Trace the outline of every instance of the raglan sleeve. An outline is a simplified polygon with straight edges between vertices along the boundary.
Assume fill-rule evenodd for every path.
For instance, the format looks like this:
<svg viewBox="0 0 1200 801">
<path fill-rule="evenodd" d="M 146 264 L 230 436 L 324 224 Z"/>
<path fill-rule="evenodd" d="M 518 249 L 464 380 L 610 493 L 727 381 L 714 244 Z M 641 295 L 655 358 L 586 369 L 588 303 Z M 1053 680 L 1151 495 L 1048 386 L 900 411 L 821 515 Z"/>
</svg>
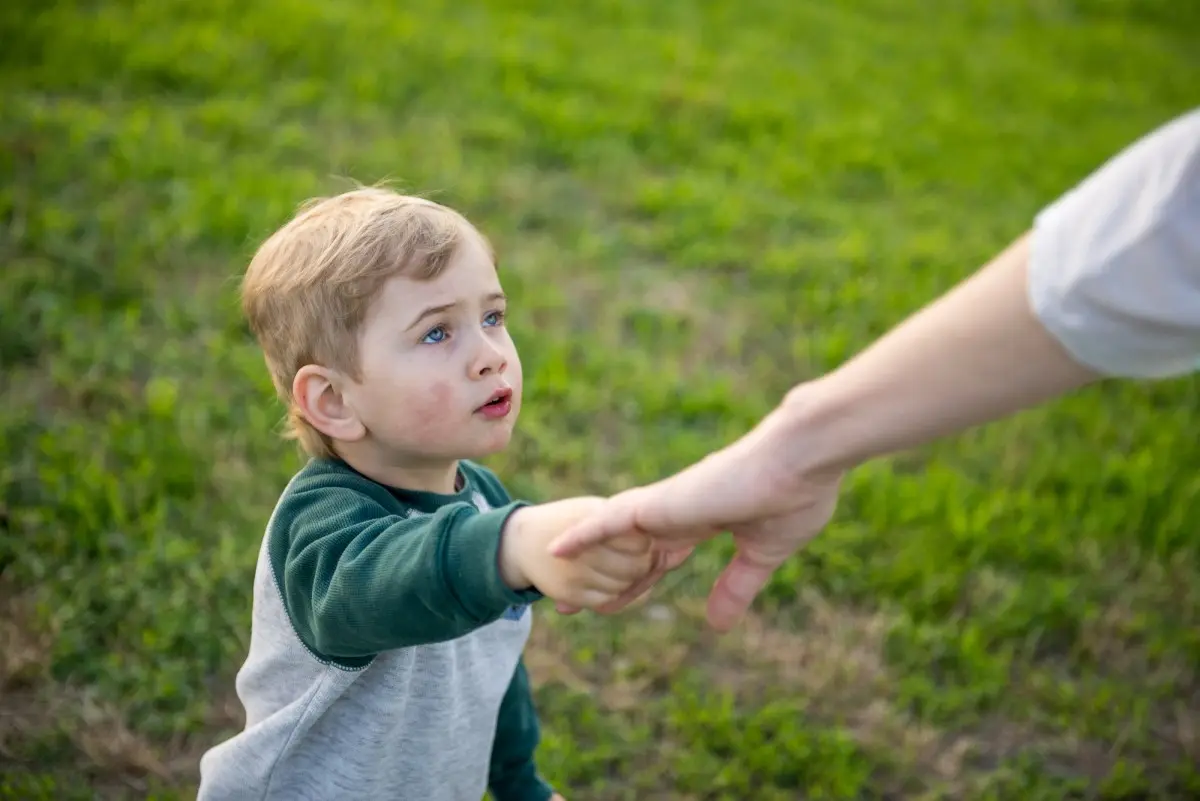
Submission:
<svg viewBox="0 0 1200 801">
<path fill-rule="evenodd" d="M 494 801 L 545 801 L 553 795 L 553 789 L 538 772 L 535 755 L 540 742 L 540 728 L 527 670 L 522 658 L 518 663 L 501 705 L 490 765 L 489 789 Z"/>
<path fill-rule="evenodd" d="M 489 794 L 494 801 L 545 801 L 553 796 L 554 789 L 539 772 L 535 756 L 541 740 L 541 730 L 528 671 L 523 658 L 519 658 L 499 710 L 497 725 L 491 755 L 489 777 Z M 489 502 L 499 507 L 514 502 L 508 490 L 490 469 L 470 461 L 465 466 L 476 483 L 481 487 Z"/>
<path fill-rule="evenodd" d="M 368 494 L 352 487 L 323 486 L 308 491 L 298 488 L 276 512 L 278 522 L 268 541 L 271 563 L 287 612 L 301 640 L 320 657 L 345 665 L 360 665 L 384 650 L 454 639 L 499 618 L 511 605 L 528 603 L 541 597 L 535 590 L 515 591 L 503 583 L 496 558 L 507 518 L 522 504 L 516 501 L 482 513 L 468 502 L 445 505 L 432 514 L 409 517 L 394 513 Z"/>
<path fill-rule="evenodd" d="M 1169 121 L 1125 148 L 1036 216 L 1031 239 L 1028 287 L 1032 309 L 1046 328 L 1082 364 L 1110 377 L 1165 378 L 1190 372 L 1200 367 L 1200 108 Z"/>
</svg>

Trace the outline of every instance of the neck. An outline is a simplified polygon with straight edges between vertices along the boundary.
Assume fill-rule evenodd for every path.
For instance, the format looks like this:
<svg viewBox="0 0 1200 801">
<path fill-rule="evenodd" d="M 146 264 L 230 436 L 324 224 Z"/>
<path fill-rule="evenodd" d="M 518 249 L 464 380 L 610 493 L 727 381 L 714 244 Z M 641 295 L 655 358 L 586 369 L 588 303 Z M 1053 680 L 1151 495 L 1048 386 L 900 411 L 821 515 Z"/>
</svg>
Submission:
<svg viewBox="0 0 1200 801">
<path fill-rule="evenodd" d="M 351 447 L 338 447 L 338 456 L 358 472 L 378 483 L 398 488 L 444 494 L 452 494 L 457 491 L 458 461 L 429 460 L 391 454 L 385 455 L 369 448 Z"/>
</svg>

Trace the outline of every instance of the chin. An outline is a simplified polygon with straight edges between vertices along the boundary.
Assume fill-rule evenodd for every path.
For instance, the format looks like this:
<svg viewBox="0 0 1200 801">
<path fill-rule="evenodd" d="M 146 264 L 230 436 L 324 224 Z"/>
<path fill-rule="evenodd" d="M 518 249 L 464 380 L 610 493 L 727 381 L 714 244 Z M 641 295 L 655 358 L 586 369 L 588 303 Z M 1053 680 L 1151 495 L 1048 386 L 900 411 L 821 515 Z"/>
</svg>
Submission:
<svg viewBox="0 0 1200 801">
<path fill-rule="evenodd" d="M 504 451 L 510 444 L 512 437 L 512 429 L 507 429 L 502 431 L 494 431 L 482 441 L 478 443 L 477 456 L 470 458 L 483 458 Z"/>
</svg>

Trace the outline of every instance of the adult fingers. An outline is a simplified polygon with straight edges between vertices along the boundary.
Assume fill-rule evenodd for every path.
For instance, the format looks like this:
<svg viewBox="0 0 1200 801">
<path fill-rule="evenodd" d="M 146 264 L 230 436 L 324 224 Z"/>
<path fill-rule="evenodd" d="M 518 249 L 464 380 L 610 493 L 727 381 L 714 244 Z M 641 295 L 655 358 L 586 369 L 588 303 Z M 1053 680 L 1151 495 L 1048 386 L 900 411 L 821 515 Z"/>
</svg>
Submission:
<svg viewBox="0 0 1200 801">
<path fill-rule="evenodd" d="M 569 558 L 577 556 L 589 547 L 606 540 L 636 532 L 635 518 L 637 497 L 634 490 L 608 498 L 596 512 L 566 527 L 564 531 L 549 544 L 548 549 L 553 556 L 561 558 Z"/>
<path fill-rule="evenodd" d="M 749 609 L 760 591 L 765 587 L 778 565 L 752 561 L 740 552 L 726 567 L 715 582 L 707 603 L 707 616 L 710 626 L 719 631 L 729 631 Z"/>
<path fill-rule="evenodd" d="M 611 497 L 594 513 L 570 525 L 549 545 L 550 553 L 560 557 L 575 555 L 588 546 L 617 535 L 642 532 L 666 544 L 691 545 L 712 537 L 737 521 L 749 522 L 779 513 L 780 500 L 767 491 L 772 484 L 764 478 L 764 461 L 754 448 L 755 440 L 745 439 L 708 456 L 681 472 L 651 484 L 627 490 Z"/>
</svg>

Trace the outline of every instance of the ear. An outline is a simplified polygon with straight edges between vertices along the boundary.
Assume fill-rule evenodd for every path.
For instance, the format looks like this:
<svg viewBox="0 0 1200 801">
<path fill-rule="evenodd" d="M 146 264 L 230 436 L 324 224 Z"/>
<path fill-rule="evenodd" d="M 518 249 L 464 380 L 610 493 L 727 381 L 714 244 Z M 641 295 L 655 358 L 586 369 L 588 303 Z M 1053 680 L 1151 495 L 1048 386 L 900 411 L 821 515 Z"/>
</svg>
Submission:
<svg viewBox="0 0 1200 801">
<path fill-rule="evenodd" d="M 363 437 L 366 432 L 365 426 L 345 400 L 339 388 L 337 372 L 312 364 L 300 368 L 293 379 L 292 392 L 296 403 L 305 419 L 317 430 L 334 440 L 354 441 Z"/>
</svg>

